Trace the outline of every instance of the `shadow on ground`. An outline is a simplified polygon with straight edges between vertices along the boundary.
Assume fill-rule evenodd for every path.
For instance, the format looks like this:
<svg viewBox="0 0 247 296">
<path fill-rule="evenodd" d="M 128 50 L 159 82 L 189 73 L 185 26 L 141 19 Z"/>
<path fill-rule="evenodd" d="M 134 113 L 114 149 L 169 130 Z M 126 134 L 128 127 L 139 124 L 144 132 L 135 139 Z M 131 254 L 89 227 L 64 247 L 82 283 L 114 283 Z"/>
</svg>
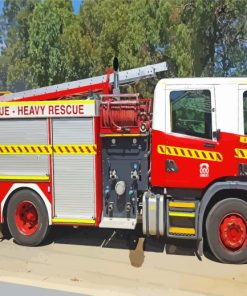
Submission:
<svg viewBox="0 0 247 296">
<path fill-rule="evenodd" d="M 141 267 L 144 261 L 144 252 L 164 253 L 174 255 L 193 256 L 197 256 L 200 261 L 196 251 L 196 244 L 194 240 L 168 239 L 153 237 L 143 237 L 141 225 L 139 225 L 135 231 L 129 230 L 119 230 L 85 227 L 74 228 L 69 226 L 54 226 L 51 230 L 43 246 L 53 243 L 58 244 L 69 244 L 98 247 L 107 248 L 124 249 L 129 250 L 129 259 L 133 267 Z M 209 251 L 207 246 L 205 243 L 204 254 L 210 260 L 216 261 Z M 11 236 L 7 230 L 5 230 L 5 239 L 9 240 Z"/>
<path fill-rule="evenodd" d="M 130 251 L 129 256 L 131 264 L 136 267 L 140 267 L 144 261 L 144 252 L 166 253 L 172 255 L 195 256 L 199 258 L 196 251 L 196 242 L 192 240 L 167 239 L 154 237 L 144 237 L 142 233 L 141 224 L 135 231 L 127 230 L 118 230 L 83 227 L 74 230 L 72 227 L 54 227 L 51 232 L 46 243 L 70 244 L 99 247 L 106 248 L 125 249 Z M 214 260 L 206 246 L 204 251 L 204 255 L 211 260 Z"/>
</svg>

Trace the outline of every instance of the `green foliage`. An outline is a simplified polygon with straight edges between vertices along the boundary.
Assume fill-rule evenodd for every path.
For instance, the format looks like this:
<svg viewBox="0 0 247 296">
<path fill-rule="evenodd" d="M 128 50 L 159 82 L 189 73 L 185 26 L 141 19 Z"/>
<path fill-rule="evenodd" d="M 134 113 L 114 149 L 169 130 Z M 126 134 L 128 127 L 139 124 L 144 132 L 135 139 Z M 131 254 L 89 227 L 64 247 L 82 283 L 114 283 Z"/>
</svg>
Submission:
<svg viewBox="0 0 247 296">
<path fill-rule="evenodd" d="M 29 19 L 32 12 L 38 0 L 6 0 L 4 3 L 4 15 L 9 26 L 7 40 L 6 39 L 7 47 L 3 54 L 8 62 L 7 69 L 7 77 L 6 81 L 7 87 L 14 91 L 20 88 L 24 89 L 32 86 L 28 82 L 28 77 L 32 74 L 29 72 L 28 53 L 29 31 Z"/>
<path fill-rule="evenodd" d="M 7 88 L 7 78 L 8 64 L 9 64 L 6 56 L 2 55 L 1 57 L 0 55 L 0 90 L 6 90 Z"/>
<path fill-rule="evenodd" d="M 241 0 L 96 0 L 84 0 L 78 15 L 73 13 L 71 0 L 4 0 L 4 19 L 8 26 L 7 47 L 0 58 L 0 87 L 8 87 L 13 90 L 49 85 L 66 81 L 70 81 L 104 73 L 106 68 L 110 66 L 114 55 L 119 56 L 120 70 L 141 66 L 166 60 L 169 65 L 169 71 L 164 75 L 181 77 L 194 76 L 234 76 L 247 74 L 247 0 Z M 145 96 L 152 93 L 154 82 L 140 83 L 130 86 L 129 91 L 143 92 Z"/>
<path fill-rule="evenodd" d="M 192 44 L 191 49 L 192 55 L 192 59 L 194 63 L 193 72 L 193 76 L 216 76 L 230 76 L 237 73 L 241 75 L 243 71 L 241 64 L 245 63 L 245 69 L 246 67 L 246 55 L 247 43 L 246 45 L 247 29 L 246 25 L 247 19 L 247 0 L 217 0 L 213 1 L 209 0 L 188 0 L 184 2 L 184 6 L 181 15 L 181 19 L 191 30 Z"/>
<path fill-rule="evenodd" d="M 158 9 L 158 1 L 137 0 L 133 1 L 127 0 L 108 0 L 98 1 L 86 0 L 78 16 L 82 30 L 80 34 L 88 36 L 88 42 L 90 45 L 90 57 L 91 63 L 89 67 L 90 74 L 98 74 L 105 70 L 105 67 L 110 66 L 114 55 L 119 56 L 121 69 L 123 69 L 140 66 L 158 60 L 159 34 L 156 12 Z"/>
<path fill-rule="evenodd" d="M 29 34 L 29 43 L 28 54 L 30 67 L 32 75 L 32 84 L 36 84 L 42 86 L 54 84 L 63 81 L 66 76 L 66 67 L 64 57 L 64 48 L 61 37 L 66 27 L 73 22 L 75 17 L 72 11 L 72 6 L 67 4 L 70 2 L 59 0 L 54 1 L 46 0 L 38 4 L 37 4 L 34 10 L 30 21 Z"/>
</svg>

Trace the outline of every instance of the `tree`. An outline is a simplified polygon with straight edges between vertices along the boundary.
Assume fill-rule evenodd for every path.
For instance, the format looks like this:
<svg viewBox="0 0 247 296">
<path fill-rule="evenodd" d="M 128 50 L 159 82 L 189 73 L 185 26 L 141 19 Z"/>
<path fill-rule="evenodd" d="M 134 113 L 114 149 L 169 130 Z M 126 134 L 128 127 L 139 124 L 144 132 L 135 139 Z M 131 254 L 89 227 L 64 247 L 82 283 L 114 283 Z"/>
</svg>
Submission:
<svg viewBox="0 0 247 296">
<path fill-rule="evenodd" d="M 151 64 L 163 60 L 164 56 L 164 48 L 160 41 L 160 26 L 158 21 L 159 1 L 137 0 L 133 1 L 129 0 L 85 0 L 78 16 L 79 20 L 81 46 L 80 47 L 82 59 L 80 63 L 83 69 L 87 72 L 89 76 L 101 74 L 105 72 L 106 67 L 110 67 L 114 56 L 118 56 L 120 63 L 120 70 Z M 134 87 L 134 91 L 138 91 L 138 87 Z M 143 91 L 143 83 L 141 87 Z"/>
<path fill-rule="evenodd" d="M 64 58 L 65 54 L 65 49 L 62 40 L 62 36 L 66 27 L 73 23 L 75 17 L 72 10 L 72 5 L 71 1 L 55 0 L 52 1 L 46 0 L 36 5 L 31 18 L 29 30 L 29 47 L 28 52 L 30 68 L 32 73 L 31 80 L 32 84 L 42 86 L 54 84 L 61 82 L 68 76 L 66 72 L 66 62 Z"/>
<path fill-rule="evenodd" d="M 29 22 L 30 16 L 38 0 L 6 0 L 4 3 L 4 18 L 6 19 L 8 27 L 6 42 L 7 47 L 3 55 L 2 60 L 4 60 L 5 70 L 7 74 L 7 87 L 12 90 L 16 91 L 27 88 L 32 86 L 28 82 L 29 73 L 28 62 L 28 58 Z"/>
<path fill-rule="evenodd" d="M 7 22 L 6 18 L 2 15 L 1 17 L 0 15 L 0 90 L 6 90 L 7 88 L 7 73 L 8 61 L 7 57 L 3 55 L 4 50 L 6 45 L 7 24 Z"/>
<path fill-rule="evenodd" d="M 247 74 L 247 9 L 246 0 L 134 0 L 87 0 L 83 1 L 78 15 L 74 15 L 71 0 L 4 0 L 4 18 L 7 24 L 8 30 L 6 41 L 7 47 L 0 58 L 0 83 L 2 87 L 7 86 L 15 90 L 47 85 L 84 78 L 104 73 L 106 68 L 111 65 L 113 57 L 118 55 L 120 63 L 120 70 L 136 67 L 167 60 L 169 69 L 165 75 L 182 77 L 193 76 L 238 76 Z M 130 91 L 141 92 L 146 95 L 152 93 L 154 82 L 138 83 L 131 86 Z"/>
<path fill-rule="evenodd" d="M 6 56 L 2 55 L 1 57 L 0 55 L 0 90 L 7 90 L 7 76 L 8 64 L 9 64 Z"/>
<path fill-rule="evenodd" d="M 243 71 L 242 67 L 245 63 L 246 68 L 246 52 L 247 48 L 246 44 L 247 32 L 246 21 L 247 9 L 246 0 L 218 0 L 214 1 L 208 0 L 188 0 L 183 2 L 183 9 L 181 13 L 181 19 L 184 24 L 186 24 L 191 31 L 192 41 L 192 45 L 190 49 L 192 53 L 192 59 L 194 63 L 193 71 L 193 75 L 198 76 L 204 75 L 211 76 L 217 75 L 226 76 L 230 76 L 237 73 L 241 74 Z"/>
</svg>

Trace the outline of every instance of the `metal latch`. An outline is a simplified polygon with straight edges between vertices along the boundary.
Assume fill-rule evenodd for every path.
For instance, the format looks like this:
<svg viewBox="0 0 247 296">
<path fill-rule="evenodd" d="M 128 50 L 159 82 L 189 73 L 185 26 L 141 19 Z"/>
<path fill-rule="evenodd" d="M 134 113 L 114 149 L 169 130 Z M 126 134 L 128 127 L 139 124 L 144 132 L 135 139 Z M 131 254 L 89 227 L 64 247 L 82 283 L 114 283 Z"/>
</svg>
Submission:
<svg viewBox="0 0 247 296">
<path fill-rule="evenodd" d="M 178 168 L 174 160 L 167 159 L 165 163 L 166 163 L 166 171 L 169 172 L 178 172 Z"/>
</svg>

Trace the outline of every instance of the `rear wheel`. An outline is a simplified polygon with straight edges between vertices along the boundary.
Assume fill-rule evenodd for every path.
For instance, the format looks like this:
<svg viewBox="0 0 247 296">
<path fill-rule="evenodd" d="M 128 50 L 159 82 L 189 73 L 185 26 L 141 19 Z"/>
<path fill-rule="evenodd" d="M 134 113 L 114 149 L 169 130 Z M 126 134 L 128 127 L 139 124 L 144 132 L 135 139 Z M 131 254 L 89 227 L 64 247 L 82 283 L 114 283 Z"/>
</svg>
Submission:
<svg viewBox="0 0 247 296">
<path fill-rule="evenodd" d="M 27 189 L 23 189 L 15 193 L 11 198 L 8 205 L 7 214 L 7 221 L 10 232 L 14 239 L 18 244 L 29 246 L 35 246 L 40 244 L 45 238 L 48 232 L 49 227 L 47 211 L 43 202 L 39 195 L 35 192 Z"/>
<path fill-rule="evenodd" d="M 247 260 L 247 203 L 242 200 L 234 198 L 230 198 L 221 201 L 214 205 L 210 211 L 207 218 L 206 223 L 206 230 L 208 243 L 210 248 L 212 252 L 221 262 L 228 263 L 236 263 L 234 264 L 245 263 Z"/>
</svg>

